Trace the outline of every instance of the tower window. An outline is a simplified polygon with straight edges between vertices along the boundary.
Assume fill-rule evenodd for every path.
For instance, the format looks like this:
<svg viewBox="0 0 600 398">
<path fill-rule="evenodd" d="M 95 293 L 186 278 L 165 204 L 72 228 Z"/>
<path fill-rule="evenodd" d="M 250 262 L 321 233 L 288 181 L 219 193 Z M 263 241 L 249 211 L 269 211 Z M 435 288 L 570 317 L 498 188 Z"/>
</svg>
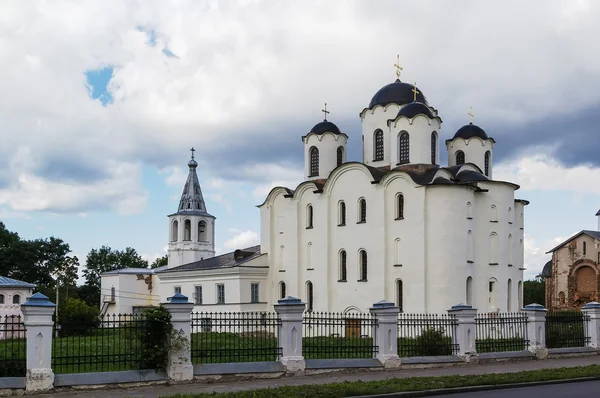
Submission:
<svg viewBox="0 0 600 398">
<path fill-rule="evenodd" d="M 384 138 L 383 131 L 381 130 L 376 130 L 374 134 L 374 161 L 380 161 L 384 159 Z"/>
<path fill-rule="evenodd" d="M 307 307 L 307 311 L 313 311 L 314 307 L 313 287 L 313 285 L 311 281 L 306 282 L 306 287 Z"/>
<path fill-rule="evenodd" d="M 191 240 L 191 222 L 189 219 L 184 221 L 184 240 L 187 241 Z"/>
<path fill-rule="evenodd" d="M 286 285 L 284 281 L 280 282 L 280 298 L 282 299 L 286 297 Z"/>
<path fill-rule="evenodd" d="M 400 310 L 400 312 L 403 312 L 403 281 L 401 280 L 397 280 L 396 283 L 396 303 Z"/>
<path fill-rule="evenodd" d="M 311 177 L 320 175 L 319 174 L 319 152 L 318 148 L 314 147 L 313 146 L 310 150 L 310 175 Z"/>
<path fill-rule="evenodd" d="M 359 268 L 360 276 L 360 281 L 366 281 L 368 276 L 367 259 L 367 253 L 364 249 L 359 252 L 360 270 Z"/>
<path fill-rule="evenodd" d="M 337 149 L 337 166 L 339 166 L 343 164 L 344 148 L 341 146 L 340 145 Z"/>
<path fill-rule="evenodd" d="M 367 214 L 367 209 L 366 200 L 363 198 L 362 197 L 359 201 L 359 213 L 358 222 L 360 223 L 364 223 L 366 222 Z"/>
<path fill-rule="evenodd" d="M 176 242 L 174 241 L 178 241 L 178 222 L 176 219 L 174 222 L 173 220 L 172 226 L 171 241 Z"/>
<path fill-rule="evenodd" d="M 431 135 L 431 162 L 432 164 L 436 164 L 437 150 L 437 136 L 436 132 L 432 132 Z"/>
<path fill-rule="evenodd" d="M 340 251 L 340 259 L 339 257 L 340 265 L 340 271 L 339 280 L 342 281 L 346 281 L 347 279 L 347 264 L 346 266 L 347 255 L 345 250 Z"/>
<path fill-rule="evenodd" d="M 404 132 L 400 135 L 399 140 L 399 164 L 406 164 L 410 162 L 409 157 L 409 134 L 406 132 Z"/>
<path fill-rule="evenodd" d="M 13 296 L 13 304 L 20 304 L 20 295 L 17 294 Z"/>
<path fill-rule="evenodd" d="M 339 203 L 339 216 L 338 224 L 339 226 L 343 226 L 346 225 L 346 207 L 345 202 L 341 201 Z"/>
<path fill-rule="evenodd" d="M 396 219 L 403 219 L 404 217 L 404 199 L 403 194 L 399 193 L 398 193 L 396 197 Z"/>
<path fill-rule="evenodd" d="M 208 241 L 207 233 L 206 228 L 207 223 L 203 220 L 198 222 L 198 241 Z"/>
<path fill-rule="evenodd" d="M 312 205 L 308 205 L 307 208 L 307 215 L 306 228 L 309 229 L 313 228 L 313 209 Z"/>
<path fill-rule="evenodd" d="M 456 161 L 456 165 L 461 165 L 465 163 L 465 155 L 463 151 L 457 151 L 455 155 Z"/>
<path fill-rule="evenodd" d="M 490 160 L 491 155 L 490 151 L 486 151 L 486 152 L 484 156 L 484 172 L 486 176 L 489 176 L 489 172 Z"/>
</svg>

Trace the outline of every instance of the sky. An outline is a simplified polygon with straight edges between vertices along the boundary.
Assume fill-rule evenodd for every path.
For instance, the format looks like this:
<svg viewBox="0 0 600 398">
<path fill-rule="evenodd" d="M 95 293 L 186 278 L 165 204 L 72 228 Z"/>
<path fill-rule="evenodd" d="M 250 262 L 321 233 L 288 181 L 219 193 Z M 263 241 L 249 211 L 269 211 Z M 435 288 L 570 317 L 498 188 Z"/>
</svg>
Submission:
<svg viewBox="0 0 600 398">
<path fill-rule="evenodd" d="M 115 249 L 134 248 L 150 261 L 164 254 L 168 236 L 168 215 L 176 210 L 185 179 L 191 147 L 195 147 L 198 173 L 209 212 L 216 216 L 216 245 L 218 254 L 259 243 L 259 211 L 256 207 L 274 185 L 293 187 L 303 179 L 303 149 L 301 139 L 322 117 L 323 103 L 328 102 L 329 118 L 349 136 L 348 160 L 360 160 L 361 124 L 358 115 L 378 89 L 395 80 L 396 54 L 400 55 L 403 81 L 415 82 L 443 119 L 440 143 L 469 121 L 469 106 L 473 106 L 474 122 L 494 137 L 494 177 L 521 185 L 516 197 L 531 201 L 525 212 L 525 278 L 533 278 L 550 258 L 545 252 L 581 229 L 597 229 L 596 212 L 600 207 L 600 160 L 594 148 L 600 147 L 597 119 L 600 115 L 600 55 L 596 43 L 600 33 L 600 2 L 580 0 L 498 1 L 356 1 L 350 0 L 289 2 L 261 0 L 220 1 L 148 0 L 111 2 L 70 0 L 1 2 L 0 8 L 0 221 L 26 239 L 56 236 L 66 241 L 83 264 L 88 251 L 106 244 Z M 441 147 L 442 163 L 447 152 Z"/>
</svg>

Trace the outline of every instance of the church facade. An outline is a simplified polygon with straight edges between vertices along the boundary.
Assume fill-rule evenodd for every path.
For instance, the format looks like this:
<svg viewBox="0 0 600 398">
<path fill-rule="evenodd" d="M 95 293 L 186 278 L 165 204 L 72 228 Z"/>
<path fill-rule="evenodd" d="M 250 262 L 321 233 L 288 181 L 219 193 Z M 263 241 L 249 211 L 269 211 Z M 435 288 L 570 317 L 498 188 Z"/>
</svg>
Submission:
<svg viewBox="0 0 600 398">
<path fill-rule="evenodd" d="M 177 212 L 169 216 L 169 265 L 156 272 L 161 300 L 180 292 L 193 299 L 197 306 L 196 311 L 268 311 L 281 298 L 289 295 L 301 298 L 313 311 L 364 312 L 374 303 L 383 299 L 394 302 L 408 313 L 443 313 L 453 305 L 465 302 L 482 311 L 516 311 L 522 307 L 524 258 L 524 209 L 528 201 L 515 198 L 516 184 L 493 179 L 493 149 L 496 141 L 472 122 L 459 129 L 445 144 L 449 161 L 448 167 L 440 165 L 442 119 L 416 86 L 398 80 L 378 90 L 368 106 L 360 112 L 362 137 L 350 137 L 325 117 L 303 136 L 305 180 L 296 187 L 274 187 L 259 207 L 261 223 L 260 245 L 214 257 L 215 217 L 207 212 L 196 173 L 197 164 L 193 158 L 188 164 L 189 174 Z M 346 146 L 349 139 L 362 139 L 362 161 L 346 161 Z"/>
</svg>

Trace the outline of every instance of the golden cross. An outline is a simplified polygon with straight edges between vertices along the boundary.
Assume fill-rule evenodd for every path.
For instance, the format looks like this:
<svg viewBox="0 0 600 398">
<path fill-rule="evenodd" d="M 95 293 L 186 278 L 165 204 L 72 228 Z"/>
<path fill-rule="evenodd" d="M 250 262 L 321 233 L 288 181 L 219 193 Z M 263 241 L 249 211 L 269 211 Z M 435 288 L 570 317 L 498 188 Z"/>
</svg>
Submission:
<svg viewBox="0 0 600 398">
<path fill-rule="evenodd" d="M 322 111 L 324 114 L 324 120 L 327 121 L 327 114 L 331 112 L 329 111 L 327 111 L 327 103 L 325 103 L 324 108 Z"/>
<path fill-rule="evenodd" d="M 468 114 L 470 117 L 470 122 L 471 124 L 473 120 L 473 116 L 474 116 L 472 112 L 472 107 L 471 105 L 470 110 Z"/>
<path fill-rule="evenodd" d="M 400 66 L 399 57 L 399 53 L 397 56 L 397 63 L 393 66 L 396 67 L 396 73 L 398 80 L 400 77 L 401 71 L 404 69 Z"/>
<path fill-rule="evenodd" d="M 197 151 L 193 148 L 195 147 L 192 147 L 191 150 L 192 153 L 191 158 L 194 159 L 194 152 Z"/>
<path fill-rule="evenodd" d="M 414 97 L 413 101 L 416 102 L 417 100 L 417 96 L 420 92 L 417 89 L 416 83 L 415 81 L 414 86 L 412 92 L 414 93 Z"/>
</svg>

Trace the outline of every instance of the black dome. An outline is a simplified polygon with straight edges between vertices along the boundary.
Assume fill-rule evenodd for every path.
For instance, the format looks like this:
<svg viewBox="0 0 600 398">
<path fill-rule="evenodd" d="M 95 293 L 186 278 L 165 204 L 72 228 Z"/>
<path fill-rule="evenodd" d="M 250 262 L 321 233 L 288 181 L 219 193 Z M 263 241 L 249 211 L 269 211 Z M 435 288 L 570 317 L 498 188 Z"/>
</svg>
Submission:
<svg viewBox="0 0 600 398">
<path fill-rule="evenodd" d="M 428 106 L 427 106 L 422 103 L 418 102 L 412 102 L 401 108 L 397 116 L 404 116 L 409 118 L 413 118 L 419 114 L 423 114 L 427 116 L 431 119 L 435 117 L 432 113 Z"/>
<path fill-rule="evenodd" d="M 313 127 L 309 133 L 309 134 L 312 133 L 320 135 L 324 133 L 329 132 L 336 134 L 341 134 L 341 132 L 337 126 L 333 123 L 328 121 L 324 121 L 317 124 Z"/>
<path fill-rule="evenodd" d="M 404 105 L 413 102 L 414 98 L 413 90 L 414 86 L 412 84 L 404 83 L 398 80 L 381 88 L 373 97 L 369 105 L 369 109 L 379 105 L 384 106 L 391 103 L 399 105 Z M 428 104 L 425 97 L 417 87 L 418 92 L 417 97 L 417 101 L 426 105 Z"/>
<path fill-rule="evenodd" d="M 489 138 L 485 131 L 481 128 L 470 123 L 462 127 L 455 133 L 453 139 L 459 138 L 468 139 L 474 137 L 478 137 L 484 140 Z"/>
</svg>

